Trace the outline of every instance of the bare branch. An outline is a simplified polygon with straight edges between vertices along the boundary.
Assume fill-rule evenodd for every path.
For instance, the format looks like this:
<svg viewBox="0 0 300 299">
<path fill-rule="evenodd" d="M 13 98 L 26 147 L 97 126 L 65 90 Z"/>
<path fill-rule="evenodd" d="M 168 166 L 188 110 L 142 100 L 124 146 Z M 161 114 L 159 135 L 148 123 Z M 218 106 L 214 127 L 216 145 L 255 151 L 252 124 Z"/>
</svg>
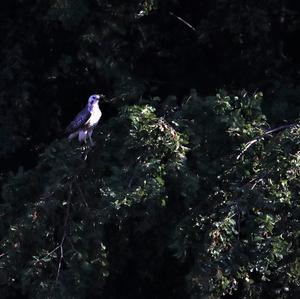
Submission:
<svg viewBox="0 0 300 299">
<path fill-rule="evenodd" d="M 171 12 L 169 12 L 169 14 L 177 19 L 183 23 L 195 32 L 197 31 L 192 25 L 180 17 Z"/>
<path fill-rule="evenodd" d="M 237 160 L 239 160 L 244 153 L 254 144 L 258 141 L 262 139 L 262 138 L 263 137 L 254 139 L 247 143 L 245 147 L 241 153 L 237 156 Z"/>
</svg>

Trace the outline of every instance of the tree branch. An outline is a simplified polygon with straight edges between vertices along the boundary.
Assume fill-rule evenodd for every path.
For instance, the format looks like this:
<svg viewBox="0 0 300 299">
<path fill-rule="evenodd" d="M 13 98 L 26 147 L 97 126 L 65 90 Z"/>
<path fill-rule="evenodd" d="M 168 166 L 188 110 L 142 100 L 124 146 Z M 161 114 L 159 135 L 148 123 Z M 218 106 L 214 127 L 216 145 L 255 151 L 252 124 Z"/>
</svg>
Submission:
<svg viewBox="0 0 300 299">
<path fill-rule="evenodd" d="M 259 136 L 252 140 L 247 143 L 246 144 L 245 148 L 242 151 L 237 157 L 236 159 L 239 160 L 244 154 L 251 146 L 265 137 L 266 137 L 271 134 L 277 132 L 282 131 L 286 129 L 290 129 L 294 128 L 299 127 L 299 124 L 290 124 L 286 125 L 283 125 L 273 129 L 267 131 L 261 136 Z"/>
<path fill-rule="evenodd" d="M 171 12 L 169 12 L 169 14 L 177 19 L 183 23 L 195 32 L 197 31 L 192 25 L 180 17 Z"/>
</svg>

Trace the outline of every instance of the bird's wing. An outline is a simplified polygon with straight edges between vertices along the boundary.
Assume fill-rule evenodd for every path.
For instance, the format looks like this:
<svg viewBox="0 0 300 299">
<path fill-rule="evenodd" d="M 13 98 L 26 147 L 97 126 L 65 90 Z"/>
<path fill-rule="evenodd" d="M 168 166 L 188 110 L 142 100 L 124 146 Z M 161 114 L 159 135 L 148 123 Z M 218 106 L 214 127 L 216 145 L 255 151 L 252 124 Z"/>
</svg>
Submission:
<svg viewBox="0 0 300 299">
<path fill-rule="evenodd" d="M 72 122 L 69 124 L 65 130 L 65 134 L 70 134 L 76 131 L 82 127 L 88 120 L 90 118 L 91 114 L 86 107 L 86 108 L 79 112 Z"/>
</svg>

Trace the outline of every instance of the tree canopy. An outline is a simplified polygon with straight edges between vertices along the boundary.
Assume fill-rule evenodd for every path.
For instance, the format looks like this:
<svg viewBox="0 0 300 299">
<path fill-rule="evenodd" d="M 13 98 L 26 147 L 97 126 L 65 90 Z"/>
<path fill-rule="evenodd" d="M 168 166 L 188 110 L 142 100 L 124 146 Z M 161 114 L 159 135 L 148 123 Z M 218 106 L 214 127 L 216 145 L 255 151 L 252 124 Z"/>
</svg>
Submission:
<svg viewBox="0 0 300 299">
<path fill-rule="evenodd" d="M 2 298 L 100 298 L 297 298 L 300 294 L 300 204 L 299 95 L 299 48 L 295 44 L 300 30 L 299 1 L 272 0 L 258 1 L 218 0 L 214 1 L 142 0 L 131 1 L 67 0 L 11 0 L 0 3 L 2 41 L 0 65 L 0 188 L 0 290 Z M 70 120 L 85 104 L 89 95 L 97 92 L 105 93 L 108 99 L 99 104 L 104 116 L 94 131 L 95 146 L 80 145 L 57 137 Z"/>
</svg>

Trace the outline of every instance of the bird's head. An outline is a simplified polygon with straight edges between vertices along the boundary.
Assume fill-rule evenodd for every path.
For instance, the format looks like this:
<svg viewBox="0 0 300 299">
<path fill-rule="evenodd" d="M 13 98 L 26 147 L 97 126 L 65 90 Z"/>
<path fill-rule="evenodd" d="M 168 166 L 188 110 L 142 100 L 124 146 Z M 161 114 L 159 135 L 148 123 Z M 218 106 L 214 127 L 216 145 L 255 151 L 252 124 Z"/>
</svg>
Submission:
<svg viewBox="0 0 300 299">
<path fill-rule="evenodd" d="M 98 103 L 100 100 L 101 99 L 105 98 L 105 96 L 101 94 L 93 94 L 95 95 L 91 95 L 88 100 L 88 106 L 91 107 L 96 104 L 98 104 Z"/>
</svg>

